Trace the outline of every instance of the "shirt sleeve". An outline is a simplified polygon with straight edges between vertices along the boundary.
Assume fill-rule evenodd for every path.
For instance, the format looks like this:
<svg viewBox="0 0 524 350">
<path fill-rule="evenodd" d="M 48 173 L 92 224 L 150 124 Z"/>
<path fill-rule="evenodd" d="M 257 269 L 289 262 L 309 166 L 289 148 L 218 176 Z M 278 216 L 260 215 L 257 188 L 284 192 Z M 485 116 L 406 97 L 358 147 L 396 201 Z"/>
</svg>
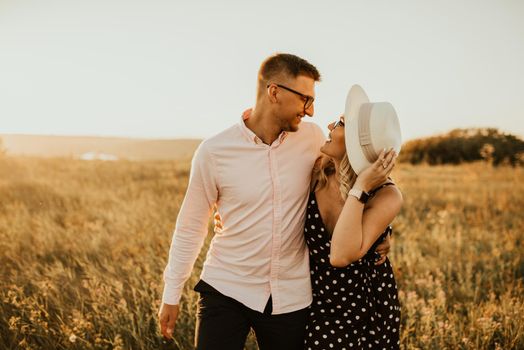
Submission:
<svg viewBox="0 0 524 350">
<path fill-rule="evenodd" d="M 193 158 L 188 187 L 181 207 L 178 216 L 170 248 L 168 262 L 164 272 L 164 288 L 162 302 L 173 306 L 179 303 L 184 285 L 191 273 L 193 266 L 207 235 L 208 222 L 212 209 L 217 201 L 218 193 L 214 161 L 208 149 L 208 145 L 204 141 L 197 149 Z"/>
</svg>

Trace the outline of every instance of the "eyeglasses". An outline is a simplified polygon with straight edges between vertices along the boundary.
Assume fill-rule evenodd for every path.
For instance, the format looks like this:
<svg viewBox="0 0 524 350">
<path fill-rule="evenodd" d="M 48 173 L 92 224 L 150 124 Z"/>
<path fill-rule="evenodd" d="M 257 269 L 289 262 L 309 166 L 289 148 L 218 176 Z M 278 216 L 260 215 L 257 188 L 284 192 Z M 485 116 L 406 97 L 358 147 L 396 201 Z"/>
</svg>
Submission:
<svg viewBox="0 0 524 350">
<path fill-rule="evenodd" d="M 338 122 L 337 120 L 333 126 L 332 130 L 333 130 L 339 126 L 339 125 L 343 127 L 345 126 L 345 124 L 343 118 L 339 119 Z"/>
<path fill-rule="evenodd" d="M 314 97 L 307 95 L 301 93 L 285 86 L 280 84 L 272 83 L 275 85 L 281 88 L 300 96 L 303 100 L 304 98 L 304 110 L 308 109 L 313 103 L 314 101 Z M 268 89 L 271 84 L 268 84 L 267 87 Z"/>
</svg>

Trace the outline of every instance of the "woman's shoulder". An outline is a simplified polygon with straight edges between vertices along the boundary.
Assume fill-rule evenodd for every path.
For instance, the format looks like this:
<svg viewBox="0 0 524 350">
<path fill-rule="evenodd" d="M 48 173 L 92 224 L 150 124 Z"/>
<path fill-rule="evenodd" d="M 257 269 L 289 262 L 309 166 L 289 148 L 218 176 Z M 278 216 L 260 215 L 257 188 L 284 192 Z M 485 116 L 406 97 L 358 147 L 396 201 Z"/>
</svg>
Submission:
<svg viewBox="0 0 524 350">
<path fill-rule="evenodd" d="M 388 181 L 373 189 L 370 193 L 372 197 L 369 203 L 372 205 L 378 202 L 396 206 L 401 206 L 403 202 L 403 198 L 402 194 L 400 190 L 393 180 L 389 179 Z"/>
<path fill-rule="evenodd" d="M 316 185 L 319 180 L 323 164 L 323 157 L 319 156 L 316 160 L 313 167 L 311 174 L 310 188 L 310 192 L 312 192 L 316 186 Z"/>
<path fill-rule="evenodd" d="M 319 172 L 314 170 L 313 171 L 311 175 L 310 188 L 310 192 L 312 192 L 314 191 L 319 180 Z"/>
</svg>

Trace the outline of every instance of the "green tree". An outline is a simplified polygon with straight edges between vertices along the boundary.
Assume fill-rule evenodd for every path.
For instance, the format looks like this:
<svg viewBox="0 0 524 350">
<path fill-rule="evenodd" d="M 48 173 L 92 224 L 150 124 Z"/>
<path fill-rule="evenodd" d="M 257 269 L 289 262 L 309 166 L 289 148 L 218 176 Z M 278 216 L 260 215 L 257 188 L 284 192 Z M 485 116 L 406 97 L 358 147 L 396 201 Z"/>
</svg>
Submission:
<svg viewBox="0 0 524 350">
<path fill-rule="evenodd" d="M 494 128 L 473 128 L 471 129 L 454 129 L 446 134 L 410 141 L 403 145 L 401 155 L 398 161 L 416 164 L 424 162 L 431 165 L 444 164 L 457 164 L 482 160 L 488 161 L 495 166 L 505 164 L 515 166 L 523 164 L 524 144 L 523 140 L 513 135 L 504 133 Z"/>
</svg>

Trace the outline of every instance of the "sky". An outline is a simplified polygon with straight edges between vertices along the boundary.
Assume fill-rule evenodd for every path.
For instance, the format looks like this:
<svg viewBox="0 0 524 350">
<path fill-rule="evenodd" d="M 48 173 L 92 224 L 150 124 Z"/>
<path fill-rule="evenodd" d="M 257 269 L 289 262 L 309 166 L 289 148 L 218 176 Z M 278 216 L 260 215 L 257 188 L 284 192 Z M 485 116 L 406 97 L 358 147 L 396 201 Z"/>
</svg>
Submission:
<svg viewBox="0 0 524 350">
<path fill-rule="evenodd" d="M 347 92 L 352 84 L 362 85 L 372 101 L 390 101 L 398 113 L 404 140 L 444 133 L 454 128 L 495 127 L 522 137 L 524 133 L 524 0 L 365 1 L 309 1 L 262 1 L 54 0 L 0 0 L 0 133 L 139 137 L 144 138 L 207 138 L 239 121 L 242 111 L 254 105 L 257 73 L 260 63 L 274 52 L 294 53 L 314 64 L 322 74 L 322 80 L 316 87 L 315 114 L 311 120 L 323 127 L 343 113 Z"/>
</svg>

